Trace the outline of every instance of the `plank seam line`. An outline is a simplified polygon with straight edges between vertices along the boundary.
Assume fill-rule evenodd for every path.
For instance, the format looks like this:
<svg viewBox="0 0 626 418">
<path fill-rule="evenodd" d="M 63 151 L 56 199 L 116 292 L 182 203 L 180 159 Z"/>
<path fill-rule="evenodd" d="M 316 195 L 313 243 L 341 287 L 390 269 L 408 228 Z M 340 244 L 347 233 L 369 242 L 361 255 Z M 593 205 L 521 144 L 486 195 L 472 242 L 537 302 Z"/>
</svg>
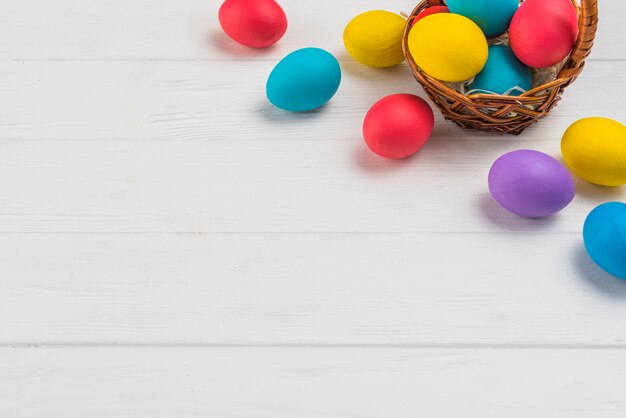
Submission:
<svg viewBox="0 0 626 418">
<path fill-rule="evenodd" d="M 131 63 L 135 62 L 139 63 L 144 62 L 150 63 L 169 62 L 179 62 L 183 63 L 188 62 L 258 62 L 272 63 L 281 59 L 282 55 L 275 57 L 243 57 L 221 58 L 87 58 L 85 59 L 77 58 L 8 58 L 0 59 L 0 62 L 16 62 L 20 63 L 35 62 L 57 62 L 62 63 L 66 62 L 70 63 L 79 62 L 92 62 L 96 63 L 113 62 Z M 589 58 L 586 62 L 626 62 L 626 58 Z M 355 61 L 348 59 L 337 59 L 342 64 L 354 63 Z"/>
<path fill-rule="evenodd" d="M 90 343 L 68 342 L 5 342 L 0 344 L 0 349 L 18 349 L 73 348 L 176 348 L 237 349 L 396 349 L 400 350 L 423 349 L 452 350 L 466 350 L 470 349 L 477 350 L 535 350 L 539 349 L 550 350 L 626 350 L 626 343 L 599 344 L 587 343 L 576 344 L 572 343 L 567 344 L 533 343 L 434 343 L 398 344 L 359 344 L 355 343 L 335 344 L 321 344 L 269 343 L 265 344 L 243 343 L 239 344 L 233 343 L 131 343 L 97 342 Z"/>
<path fill-rule="evenodd" d="M 456 235 L 519 235 L 519 231 L 448 231 L 426 230 L 418 230 L 414 231 L 393 231 L 379 232 L 357 231 L 304 231 L 282 232 L 260 231 L 247 232 L 225 231 L 193 232 L 156 232 L 152 231 L 116 232 L 76 231 L 55 231 L 51 232 L 29 231 L 12 231 L 0 232 L 0 236 L 4 235 L 8 236 L 13 235 L 77 235 L 126 236 L 239 236 L 264 236 L 268 235 L 285 236 L 300 236 L 304 235 L 317 236 L 337 236 L 346 235 L 369 236 L 391 236 L 425 234 Z M 546 231 L 532 234 L 538 236 L 551 236 L 556 233 L 569 235 L 580 234 L 580 231 Z"/>
<path fill-rule="evenodd" d="M 0 146 L 2 143 L 47 142 L 68 142 L 72 143 L 89 142 L 121 142 L 125 143 L 132 142 L 166 142 L 176 145 L 206 144 L 213 143 L 232 143 L 234 138 L 221 136 L 213 138 L 210 137 L 184 138 L 169 138 L 165 137 L 145 138 L 136 137 L 132 138 L 106 138 L 88 137 L 60 138 L 56 137 L 46 138 L 42 137 L 38 138 L 0 137 Z M 471 136 L 471 132 L 464 136 L 460 134 L 465 132 L 460 132 L 457 136 L 453 135 L 445 136 L 438 136 L 437 142 L 447 142 L 465 144 L 471 141 L 490 142 L 496 143 L 502 141 L 503 138 L 494 136 L 490 137 Z M 330 142 L 335 143 L 338 141 L 353 141 L 360 138 L 356 135 L 350 136 L 346 135 L 338 137 L 328 137 L 323 139 L 315 138 L 303 139 L 309 143 Z M 276 143 L 289 142 L 293 143 L 293 138 L 286 137 L 282 138 L 250 139 L 237 139 L 237 143 Z M 556 140 L 556 138 L 543 139 L 543 141 L 548 142 Z M 445 126 L 450 126 L 446 122 Z M 0 127 L 2 123 L 0 120 Z"/>
</svg>

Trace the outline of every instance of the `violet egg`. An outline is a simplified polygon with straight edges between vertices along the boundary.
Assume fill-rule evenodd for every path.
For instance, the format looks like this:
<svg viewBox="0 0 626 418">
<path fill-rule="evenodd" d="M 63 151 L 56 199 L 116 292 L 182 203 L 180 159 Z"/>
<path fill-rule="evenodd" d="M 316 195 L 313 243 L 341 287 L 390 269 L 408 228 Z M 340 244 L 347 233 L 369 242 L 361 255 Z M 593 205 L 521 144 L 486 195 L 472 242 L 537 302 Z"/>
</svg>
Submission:
<svg viewBox="0 0 626 418">
<path fill-rule="evenodd" d="M 519 150 L 505 154 L 495 161 L 489 173 L 489 190 L 494 199 L 503 207 L 511 212 L 522 216 L 535 218 L 549 216 L 565 208 L 573 199 L 575 195 L 575 186 L 571 175 L 567 169 L 553 157 L 537 151 L 527 150 Z"/>
</svg>

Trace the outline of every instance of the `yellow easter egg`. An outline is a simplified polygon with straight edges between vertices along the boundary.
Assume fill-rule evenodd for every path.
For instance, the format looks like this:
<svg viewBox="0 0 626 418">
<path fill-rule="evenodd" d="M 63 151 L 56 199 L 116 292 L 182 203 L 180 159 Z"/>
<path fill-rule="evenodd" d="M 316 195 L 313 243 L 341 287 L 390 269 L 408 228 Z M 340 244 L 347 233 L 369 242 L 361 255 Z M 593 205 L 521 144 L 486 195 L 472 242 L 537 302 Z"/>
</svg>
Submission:
<svg viewBox="0 0 626 418">
<path fill-rule="evenodd" d="M 356 60 L 361 63 L 369 66 L 381 68 L 394 66 L 402 62 L 404 58 L 402 47 L 402 38 L 406 21 L 402 16 L 386 11 L 376 10 L 360 14 L 350 21 L 344 32 L 344 44 L 349 54 Z"/>
<path fill-rule="evenodd" d="M 576 175 L 594 184 L 605 186 L 620 186 L 626 184 L 626 126 L 611 119 L 600 117 L 591 117 L 577 121 L 566 130 L 561 142 L 561 149 L 565 162 Z"/>
<path fill-rule="evenodd" d="M 408 39 L 408 48 L 415 62 L 424 72 L 437 79 L 447 82 L 458 82 L 467 80 L 479 73 L 485 65 L 488 55 L 488 45 L 485 36 L 479 27 L 471 20 L 461 15 L 448 13 L 441 13 L 428 16 L 418 21 L 410 31 Z"/>
</svg>

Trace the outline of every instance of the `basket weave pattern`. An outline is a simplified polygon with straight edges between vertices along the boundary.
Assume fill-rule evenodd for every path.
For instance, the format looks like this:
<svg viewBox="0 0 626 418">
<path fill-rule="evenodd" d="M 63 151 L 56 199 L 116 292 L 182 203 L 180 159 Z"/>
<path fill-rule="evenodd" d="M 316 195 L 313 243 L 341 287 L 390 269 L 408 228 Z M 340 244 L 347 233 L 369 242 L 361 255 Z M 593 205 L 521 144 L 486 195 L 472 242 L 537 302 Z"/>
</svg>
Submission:
<svg viewBox="0 0 626 418">
<path fill-rule="evenodd" d="M 598 11 L 597 0 L 582 0 L 580 7 L 577 0 L 572 0 L 579 16 L 579 34 L 574 49 L 564 64 L 554 81 L 535 88 L 519 96 L 508 96 L 489 94 L 476 94 L 465 96 L 425 73 L 417 66 L 408 48 L 408 36 L 413 21 L 420 12 L 431 6 L 445 5 L 442 0 L 424 0 L 416 7 L 408 18 L 403 37 L 403 50 L 414 76 L 434 103 L 441 111 L 446 119 L 450 120 L 462 127 L 477 129 L 484 131 L 519 135 L 525 129 L 547 115 L 558 103 L 566 87 L 574 82 L 583 69 L 585 61 L 592 48 L 598 24 Z"/>
</svg>

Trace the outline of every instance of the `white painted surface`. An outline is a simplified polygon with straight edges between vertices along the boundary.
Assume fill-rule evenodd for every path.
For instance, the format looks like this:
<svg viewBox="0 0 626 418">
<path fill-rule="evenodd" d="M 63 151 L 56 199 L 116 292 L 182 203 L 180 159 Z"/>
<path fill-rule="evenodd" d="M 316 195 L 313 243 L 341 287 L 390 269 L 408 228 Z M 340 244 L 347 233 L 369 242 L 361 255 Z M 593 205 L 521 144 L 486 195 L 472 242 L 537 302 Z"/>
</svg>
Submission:
<svg viewBox="0 0 626 418">
<path fill-rule="evenodd" d="M 142 234 L 0 234 L 5 260 L 0 266 L 0 276 L 5 277 L 0 292 L 0 343 L 9 344 L 36 342 L 79 343 L 330 344 L 422 345 L 426 344 L 571 345 L 620 345 L 626 342 L 626 331 L 622 325 L 626 310 L 626 283 L 611 278 L 588 261 L 577 233 L 542 234 L 537 226 L 527 226 L 528 234 L 508 233 L 311 234 L 242 234 L 164 235 Z"/>
<path fill-rule="evenodd" d="M 582 249 L 580 230 L 588 210 L 607 200 L 626 200 L 626 191 L 601 189 L 579 182 L 577 199 L 566 211 L 547 221 L 522 220 L 502 211 L 487 197 L 485 176 L 492 161 L 505 151 L 530 147 L 558 156 L 559 137 L 575 119 L 595 114 L 626 120 L 626 32 L 621 30 L 626 4 L 618 0 L 601 0 L 601 26 L 597 45 L 585 71 L 553 114 L 519 138 L 490 136 L 457 128 L 437 117 L 435 137 L 416 158 L 396 163 L 379 160 L 365 149 L 359 134 L 363 114 L 378 98 L 394 92 L 421 92 L 405 66 L 389 71 L 368 70 L 350 61 L 342 50 L 341 33 L 346 22 L 356 13 L 373 8 L 410 11 L 414 4 L 406 1 L 281 1 L 290 19 L 290 29 L 280 45 L 259 53 L 235 45 L 221 35 L 215 19 L 219 1 L 114 0 L 107 2 L 25 0 L 0 4 L 0 414 L 1 418 L 80 417 L 415 417 L 623 417 L 626 412 L 625 327 L 626 285 L 595 268 Z M 300 116 L 283 113 L 264 102 L 264 81 L 278 57 L 294 49 L 310 45 L 325 47 L 340 57 L 345 76 L 338 96 L 323 110 Z"/>
<path fill-rule="evenodd" d="M 411 418 L 424 415 L 436 418 L 467 416 L 525 418 L 530 417 L 574 418 L 603 417 L 622 418 L 626 405 L 623 380 L 626 373 L 623 350 L 467 349 L 310 348 L 152 347 L 97 347 L 0 349 L 0 368 L 5 378 L 0 379 L 0 396 L 6 397 L 5 409 L 10 411 L 8 417 L 57 417 L 77 418 L 194 417 L 270 417 L 274 418 L 313 417 Z"/>
</svg>

